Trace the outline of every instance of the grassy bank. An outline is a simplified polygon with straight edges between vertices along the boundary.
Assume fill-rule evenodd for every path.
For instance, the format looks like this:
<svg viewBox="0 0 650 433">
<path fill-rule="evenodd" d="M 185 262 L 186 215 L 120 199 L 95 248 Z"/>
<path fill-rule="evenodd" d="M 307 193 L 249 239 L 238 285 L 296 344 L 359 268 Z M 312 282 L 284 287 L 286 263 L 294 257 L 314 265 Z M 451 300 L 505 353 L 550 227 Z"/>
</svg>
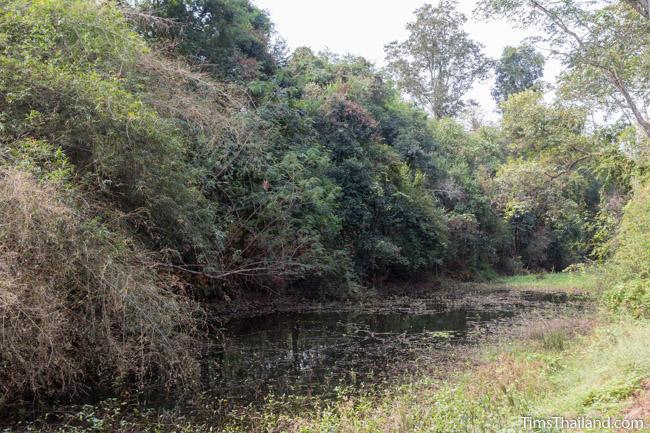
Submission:
<svg viewBox="0 0 650 433">
<path fill-rule="evenodd" d="M 589 294 L 595 294 L 597 285 L 600 275 L 595 272 L 587 273 L 574 273 L 566 272 L 558 273 L 540 274 L 518 275 L 505 278 L 499 280 L 495 283 L 490 283 L 489 286 L 501 284 L 513 289 L 541 291 L 561 291 L 570 293 L 583 292 Z"/>
</svg>

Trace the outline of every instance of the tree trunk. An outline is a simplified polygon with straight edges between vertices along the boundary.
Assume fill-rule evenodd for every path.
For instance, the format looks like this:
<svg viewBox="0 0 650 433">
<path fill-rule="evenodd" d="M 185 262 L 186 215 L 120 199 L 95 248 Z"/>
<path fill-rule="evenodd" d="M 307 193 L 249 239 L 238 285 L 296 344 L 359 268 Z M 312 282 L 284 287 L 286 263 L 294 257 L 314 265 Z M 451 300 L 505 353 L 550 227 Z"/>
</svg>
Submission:
<svg viewBox="0 0 650 433">
<path fill-rule="evenodd" d="M 646 136 L 650 139 L 650 123 L 643 115 L 637 106 L 634 100 L 630 94 L 622 81 L 617 77 L 615 73 L 609 72 L 608 74 L 610 81 L 623 96 L 628 106 L 632 112 L 636 120 L 643 130 Z M 641 0 L 646 1 L 648 0 Z"/>
</svg>

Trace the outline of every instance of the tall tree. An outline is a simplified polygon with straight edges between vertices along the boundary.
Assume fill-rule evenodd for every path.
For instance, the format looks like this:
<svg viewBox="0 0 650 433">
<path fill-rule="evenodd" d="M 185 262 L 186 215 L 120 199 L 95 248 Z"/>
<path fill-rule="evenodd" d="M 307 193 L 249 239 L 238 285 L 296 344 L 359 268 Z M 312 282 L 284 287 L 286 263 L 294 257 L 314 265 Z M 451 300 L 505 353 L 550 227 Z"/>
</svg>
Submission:
<svg viewBox="0 0 650 433">
<path fill-rule="evenodd" d="M 650 105 L 648 94 L 650 87 L 647 72 L 650 65 L 650 23 L 647 14 L 640 14 L 648 9 L 644 7 L 646 0 L 626 1 L 601 6 L 590 0 L 568 0 L 559 2 L 551 0 L 482 0 L 478 9 L 487 17 L 499 17 L 509 19 L 523 27 L 537 27 L 545 33 L 542 38 L 552 48 L 552 54 L 562 60 L 567 67 L 563 80 L 569 90 L 586 99 L 593 98 L 597 103 L 620 110 L 627 115 L 634 118 L 646 135 L 650 138 L 650 121 L 645 113 Z"/>
<path fill-rule="evenodd" d="M 384 46 L 389 70 L 395 77 L 401 88 L 436 118 L 458 115 L 464 105 L 462 98 L 470 89 L 475 81 L 486 77 L 490 68 L 490 61 L 482 53 L 482 45 L 472 40 L 462 28 L 467 18 L 457 10 L 457 2 L 453 0 L 441 0 L 438 6 L 424 5 L 415 11 L 416 20 L 406 25 L 411 35 L 403 42 L 394 41 Z"/>
<path fill-rule="evenodd" d="M 532 47 L 527 45 L 523 45 L 519 47 L 514 47 L 508 46 L 504 48 L 502 55 L 495 68 L 495 84 L 491 93 L 496 102 L 499 103 L 507 99 L 511 94 L 518 93 L 531 88 L 539 84 L 539 80 L 543 75 L 545 60 L 543 56 Z"/>
</svg>

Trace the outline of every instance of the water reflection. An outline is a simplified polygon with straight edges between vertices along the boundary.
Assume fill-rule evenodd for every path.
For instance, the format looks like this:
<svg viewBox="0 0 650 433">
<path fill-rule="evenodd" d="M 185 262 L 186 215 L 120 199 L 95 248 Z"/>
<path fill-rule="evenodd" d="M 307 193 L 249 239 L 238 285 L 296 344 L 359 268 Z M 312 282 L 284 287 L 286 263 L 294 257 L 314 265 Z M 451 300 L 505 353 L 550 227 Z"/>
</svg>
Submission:
<svg viewBox="0 0 650 433">
<path fill-rule="evenodd" d="M 285 312 L 233 319 L 224 324 L 216 345 L 207 354 L 203 372 L 206 386 L 229 398 L 265 394 L 269 392 L 279 394 L 300 392 L 330 394 L 340 385 L 353 385 L 384 379 L 387 372 L 423 352 L 438 348 L 442 350 L 465 341 L 470 334 L 487 329 L 493 324 L 509 320 L 523 309 L 538 308 L 567 301 L 547 296 L 538 296 L 520 293 L 516 302 L 468 307 L 467 303 L 457 302 L 463 296 L 457 295 L 444 299 L 423 300 L 418 308 L 395 308 L 399 311 L 367 311 Z"/>
</svg>

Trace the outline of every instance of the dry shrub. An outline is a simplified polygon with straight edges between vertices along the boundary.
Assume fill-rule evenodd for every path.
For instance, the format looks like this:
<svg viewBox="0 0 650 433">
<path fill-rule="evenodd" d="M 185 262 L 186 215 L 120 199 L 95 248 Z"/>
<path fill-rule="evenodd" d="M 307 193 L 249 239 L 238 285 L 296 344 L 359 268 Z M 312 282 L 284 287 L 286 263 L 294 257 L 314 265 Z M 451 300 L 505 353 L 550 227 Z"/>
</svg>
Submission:
<svg viewBox="0 0 650 433">
<path fill-rule="evenodd" d="M 12 169 L 0 169 L 0 337 L 2 348 L 0 355 L 0 400 L 12 401 L 29 396 L 36 398 L 46 395 L 69 395 L 81 390 L 83 384 L 108 384 L 118 380 L 139 383 L 155 378 L 172 385 L 191 377 L 196 370 L 193 339 L 194 308 L 180 295 L 172 293 L 173 280 L 154 271 L 152 259 L 140 250 L 127 238 L 110 231 L 96 220 L 90 219 L 66 203 L 63 193 L 57 186 L 38 181 L 28 174 Z"/>
<path fill-rule="evenodd" d="M 207 143 L 208 147 L 218 147 L 230 142 L 242 145 L 248 143 L 251 138 L 250 125 L 244 119 L 251 106 L 251 101 L 245 89 L 235 84 L 214 81 L 208 74 L 193 71 L 185 62 L 174 55 L 171 48 L 159 44 L 149 53 L 143 53 L 138 60 L 138 72 L 147 80 L 146 84 L 147 91 L 143 96 L 150 105 L 154 107 L 159 114 L 167 118 L 180 119 L 193 129 L 192 134 L 196 134 L 198 130 Z"/>
<path fill-rule="evenodd" d="M 535 321 L 531 324 L 522 330 L 522 337 L 526 340 L 531 340 L 540 344 L 543 349 L 550 350 L 563 350 L 567 342 L 580 335 L 584 335 L 590 332 L 594 325 L 592 320 L 576 317 L 567 317 L 548 320 Z"/>
</svg>

